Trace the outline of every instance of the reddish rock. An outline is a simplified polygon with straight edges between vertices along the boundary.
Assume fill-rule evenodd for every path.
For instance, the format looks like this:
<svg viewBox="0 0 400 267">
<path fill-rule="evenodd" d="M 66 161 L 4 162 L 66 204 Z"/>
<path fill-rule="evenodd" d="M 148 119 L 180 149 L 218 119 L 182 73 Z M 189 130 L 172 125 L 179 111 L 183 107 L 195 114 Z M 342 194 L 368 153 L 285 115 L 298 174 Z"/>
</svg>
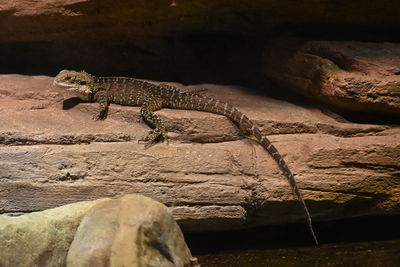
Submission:
<svg viewBox="0 0 400 267">
<path fill-rule="evenodd" d="M 152 197 L 169 206 L 173 214 L 185 231 L 199 231 L 241 228 L 251 226 L 281 223 L 304 222 L 304 214 L 286 180 L 271 157 L 260 145 L 242 137 L 236 126 L 223 116 L 203 112 L 164 109 L 157 112 L 165 122 L 170 140 L 168 144 L 157 144 L 146 150 L 136 141 L 146 134 L 149 128 L 139 120 L 139 108 L 111 105 L 108 119 L 104 121 L 93 121 L 92 117 L 97 111 L 97 103 L 78 103 L 71 99 L 72 95 L 52 85 L 52 77 L 38 76 L 0 75 L 0 209 L 2 213 L 27 212 L 41 210 L 73 202 L 131 193 L 138 193 Z M 400 168 L 400 128 L 393 126 L 346 123 L 338 122 L 316 109 L 307 108 L 249 93 L 238 86 L 198 85 L 209 90 L 206 94 L 232 103 L 259 125 L 281 153 L 294 173 L 314 220 L 326 220 L 376 214 L 400 214 L 400 197 L 398 173 Z M 197 86 L 187 88 L 177 85 L 186 91 Z"/>
<path fill-rule="evenodd" d="M 400 4 L 387 0 L 372 0 L 366 6 L 363 0 L 345 1 L 332 3 L 322 0 L 309 1 L 305 0 L 298 0 L 294 6 L 292 2 L 271 0 L 252 1 L 245 4 L 234 1 L 222 1 L 216 2 L 211 0 L 197 1 L 185 1 L 159 0 L 150 2 L 122 0 L 117 3 L 111 0 L 96 1 L 90 0 L 48 0 L 36 1 L 16 0 L 12 1 L 0 0 L 0 22 L 3 26 L 0 35 L 0 43 L 7 42 L 76 40 L 81 44 L 90 41 L 107 40 L 111 41 L 122 40 L 126 41 L 134 39 L 141 49 L 152 50 L 156 47 L 148 47 L 149 39 L 141 40 L 144 36 L 152 38 L 186 34 L 214 34 L 218 32 L 238 34 L 259 33 L 270 33 L 281 25 L 319 23 L 366 27 L 373 25 L 381 27 L 385 29 L 400 26 L 398 15 L 400 8 Z"/>
<path fill-rule="evenodd" d="M 55 75 L 61 68 L 84 69 L 99 75 L 115 75 L 132 76 L 156 80 L 173 80 L 188 84 L 207 81 L 212 83 L 235 84 L 253 84 L 254 80 L 259 78 L 259 67 L 262 50 L 269 36 L 299 28 L 306 32 L 314 31 L 325 34 L 330 38 L 357 35 L 357 38 L 382 38 L 381 33 L 385 37 L 396 39 L 399 26 L 400 2 L 385 0 L 371 0 L 366 5 L 364 0 L 342 1 L 310 0 L 298 0 L 295 5 L 290 1 L 263 0 L 246 2 L 225 0 L 180 1 L 166 0 L 139 1 L 121 0 L 117 3 L 112 0 L 43 0 L 39 1 L 15 0 L 0 0 L 0 46 L 1 56 L 0 73 L 10 73 Z"/>
<path fill-rule="evenodd" d="M 335 42 L 331 41 L 309 41 L 303 44 L 290 40 L 280 40 L 266 50 L 263 71 L 273 80 L 278 83 L 331 106 L 344 109 L 369 112 L 379 112 L 387 114 L 400 114 L 400 44 L 390 43 Z"/>
</svg>

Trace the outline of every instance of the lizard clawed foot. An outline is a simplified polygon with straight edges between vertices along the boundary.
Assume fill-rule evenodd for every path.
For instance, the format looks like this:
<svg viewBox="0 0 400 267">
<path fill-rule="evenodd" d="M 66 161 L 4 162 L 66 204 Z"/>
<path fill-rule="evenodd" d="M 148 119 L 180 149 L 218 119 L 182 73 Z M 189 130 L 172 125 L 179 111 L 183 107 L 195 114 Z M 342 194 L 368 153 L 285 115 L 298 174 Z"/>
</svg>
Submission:
<svg viewBox="0 0 400 267">
<path fill-rule="evenodd" d="M 144 143 L 144 148 L 147 149 L 152 146 L 156 144 L 158 142 L 153 141 L 155 140 L 149 141 L 145 141 L 144 138 L 139 140 L 138 139 L 138 143 Z"/>
<path fill-rule="evenodd" d="M 137 123 L 143 123 L 144 121 L 142 117 L 140 115 L 137 120 Z"/>
<path fill-rule="evenodd" d="M 143 143 L 145 144 L 144 147 L 146 149 L 157 143 L 161 140 L 167 140 L 163 132 L 155 131 L 150 131 L 148 135 L 138 140 L 138 143 Z"/>
<path fill-rule="evenodd" d="M 96 114 L 91 118 L 96 121 L 102 120 L 105 120 L 107 116 L 107 114 L 97 113 L 99 114 Z"/>
</svg>

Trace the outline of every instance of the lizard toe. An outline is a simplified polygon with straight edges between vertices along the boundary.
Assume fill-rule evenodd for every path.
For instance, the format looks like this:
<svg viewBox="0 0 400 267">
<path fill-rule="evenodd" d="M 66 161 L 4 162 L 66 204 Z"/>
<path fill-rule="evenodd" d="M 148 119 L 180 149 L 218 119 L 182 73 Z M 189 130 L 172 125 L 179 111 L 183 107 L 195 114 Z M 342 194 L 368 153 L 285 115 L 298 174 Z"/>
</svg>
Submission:
<svg viewBox="0 0 400 267">
<path fill-rule="evenodd" d="M 164 134 L 161 132 L 151 130 L 148 135 L 138 140 L 138 143 L 143 143 L 145 144 L 144 147 L 147 148 L 157 143 L 161 140 L 165 140 Z"/>
<path fill-rule="evenodd" d="M 98 121 L 105 120 L 106 117 L 100 114 L 95 114 L 92 118 L 93 120 Z"/>
</svg>

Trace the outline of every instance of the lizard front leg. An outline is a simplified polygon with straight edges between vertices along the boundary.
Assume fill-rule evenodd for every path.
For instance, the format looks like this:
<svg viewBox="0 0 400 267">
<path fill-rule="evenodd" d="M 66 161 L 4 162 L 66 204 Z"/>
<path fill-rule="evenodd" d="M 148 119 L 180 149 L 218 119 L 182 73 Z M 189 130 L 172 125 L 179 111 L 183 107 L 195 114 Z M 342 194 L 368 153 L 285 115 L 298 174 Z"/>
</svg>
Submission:
<svg viewBox="0 0 400 267">
<path fill-rule="evenodd" d="M 145 148 L 147 148 L 156 142 L 160 137 L 165 139 L 164 132 L 165 134 L 165 128 L 163 123 L 159 116 L 153 112 L 160 109 L 164 106 L 162 99 L 156 97 L 152 97 L 147 99 L 141 107 L 140 113 L 144 121 L 154 129 L 148 135 L 140 140 L 145 142 Z"/>
<path fill-rule="evenodd" d="M 106 119 L 108 112 L 108 108 L 109 104 L 106 91 L 104 90 L 99 90 L 94 96 L 94 100 L 99 103 L 99 110 L 98 114 L 94 115 L 93 118 L 95 120 L 102 120 Z"/>
</svg>

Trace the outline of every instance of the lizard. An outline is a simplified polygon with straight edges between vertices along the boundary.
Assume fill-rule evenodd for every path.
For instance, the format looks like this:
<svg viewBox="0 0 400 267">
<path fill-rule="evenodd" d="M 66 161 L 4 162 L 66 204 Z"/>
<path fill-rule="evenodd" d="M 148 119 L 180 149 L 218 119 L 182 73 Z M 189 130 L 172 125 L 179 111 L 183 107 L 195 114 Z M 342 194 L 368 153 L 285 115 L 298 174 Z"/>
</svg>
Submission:
<svg viewBox="0 0 400 267">
<path fill-rule="evenodd" d="M 57 86 L 73 92 L 82 100 L 92 102 L 98 102 L 99 106 L 99 112 L 92 118 L 96 120 L 104 120 L 107 116 L 109 104 L 111 103 L 130 106 L 140 106 L 140 114 L 143 119 L 152 129 L 147 136 L 139 140 L 145 143 L 145 147 L 152 145 L 161 139 L 165 139 L 166 129 L 162 121 L 155 111 L 165 108 L 192 110 L 203 111 L 222 115 L 228 118 L 238 125 L 241 130 L 248 136 L 254 138 L 274 159 L 288 181 L 304 210 L 306 216 L 308 227 L 316 245 L 318 245 L 318 241 L 314 232 L 312 224 L 311 216 L 294 177 L 283 158 L 274 146 L 265 135 L 263 135 L 259 127 L 245 115 L 229 103 L 194 92 L 184 92 L 173 86 L 165 84 L 157 84 L 135 78 L 119 77 L 99 77 L 89 74 L 84 71 L 62 70 L 55 78 L 53 83 Z"/>
</svg>

